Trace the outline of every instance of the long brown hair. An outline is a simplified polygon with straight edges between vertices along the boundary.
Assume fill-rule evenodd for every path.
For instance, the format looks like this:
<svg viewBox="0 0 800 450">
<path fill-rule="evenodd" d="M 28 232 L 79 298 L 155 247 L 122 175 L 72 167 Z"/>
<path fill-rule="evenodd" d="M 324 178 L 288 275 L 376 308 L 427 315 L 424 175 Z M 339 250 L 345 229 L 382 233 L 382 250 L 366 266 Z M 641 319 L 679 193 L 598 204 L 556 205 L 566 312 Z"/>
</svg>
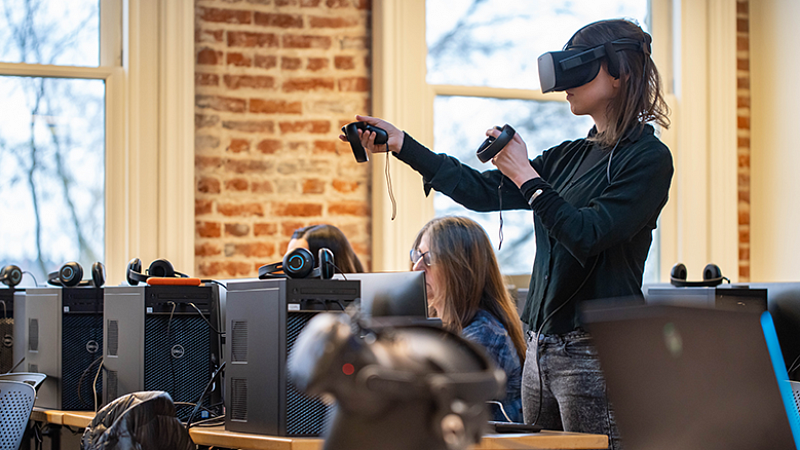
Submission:
<svg viewBox="0 0 800 450">
<path fill-rule="evenodd" d="M 463 217 L 442 217 L 431 220 L 419 231 L 413 247 L 417 249 L 423 236 L 427 233 L 432 263 L 432 270 L 437 270 L 443 284 L 439 298 L 432 300 L 442 302 L 442 320 L 445 327 L 459 334 L 465 325 L 470 323 L 480 308 L 486 310 L 502 323 L 509 334 L 521 361 L 524 361 L 526 347 L 518 314 L 504 283 L 491 243 L 484 229 L 473 220 Z"/>
<path fill-rule="evenodd" d="M 636 24 L 628 20 L 619 19 L 594 22 L 577 31 L 569 41 L 568 46 L 594 47 L 617 39 L 628 38 L 644 44 L 641 50 L 624 50 L 616 52 L 619 62 L 619 77 L 620 85 L 619 94 L 609 103 L 607 112 L 608 122 L 606 130 L 590 138 L 606 147 L 613 147 L 623 136 L 637 128 L 641 130 L 647 122 L 654 122 L 663 128 L 669 128 L 669 108 L 662 95 L 660 77 L 657 69 L 649 54 L 645 53 L 644 48 L 649 49 L 651 37 Z"/>
<path fill-rule="evenodd" d="M 292 236 L 292 239 L 305 239 L 308 243 L 309 249 L 316 258 L 320 248 L 328 248 L 334 253 L 334 262 L 338 271 L 345 273 L 364 273 L 363 266 L 348 240 L 341 230 L 332 225 L 323 224 L 301 228 L 295 231 Z"/>
</svg>

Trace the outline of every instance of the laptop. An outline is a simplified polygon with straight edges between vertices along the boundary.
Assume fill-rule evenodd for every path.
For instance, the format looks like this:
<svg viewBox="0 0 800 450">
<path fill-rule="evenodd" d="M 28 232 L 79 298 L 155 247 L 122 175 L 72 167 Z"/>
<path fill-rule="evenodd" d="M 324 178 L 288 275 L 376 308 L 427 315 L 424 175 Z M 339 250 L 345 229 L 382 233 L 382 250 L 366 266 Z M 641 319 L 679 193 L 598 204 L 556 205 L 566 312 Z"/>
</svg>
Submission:
<svg viewBox="0 0 800 450">
<path fill-rule="evenodd" d="M 664 305 L 624 305 L 614 302 L 588 302 L 583 309 L 585 325 L 595 340 L 624 447 L 630 450 L 670 450 L 797 449 L 800 442 L 800 421 L 770 313 L 739 312 Z"/>
</svg>

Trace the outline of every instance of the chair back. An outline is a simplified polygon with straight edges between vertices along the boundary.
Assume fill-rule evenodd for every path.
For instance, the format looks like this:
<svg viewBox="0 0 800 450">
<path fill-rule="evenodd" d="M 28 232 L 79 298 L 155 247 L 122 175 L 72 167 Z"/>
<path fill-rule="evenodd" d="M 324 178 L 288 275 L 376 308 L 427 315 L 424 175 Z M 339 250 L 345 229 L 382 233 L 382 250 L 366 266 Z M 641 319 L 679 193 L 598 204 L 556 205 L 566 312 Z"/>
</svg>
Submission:
<svg viewBox="0 0 800 450">
<path fill-rule="evenodd" d="M 22 382 L 30 385 L 37 389 L 46 378 L 46 374 L 38 373 L 17 372 L 15 373 L 10 373 L 0 374 L 0 380 Z"/>
<path fill-rule="evenodd" d="M 0 450 L 17 450 L 21 442 L 35 402 L 36 392 L 33 386 L 22 382 L 14 381 L 0 380 L 0 417 L 2 417 L 2 426 L 0 426 Z"/>
</svg>

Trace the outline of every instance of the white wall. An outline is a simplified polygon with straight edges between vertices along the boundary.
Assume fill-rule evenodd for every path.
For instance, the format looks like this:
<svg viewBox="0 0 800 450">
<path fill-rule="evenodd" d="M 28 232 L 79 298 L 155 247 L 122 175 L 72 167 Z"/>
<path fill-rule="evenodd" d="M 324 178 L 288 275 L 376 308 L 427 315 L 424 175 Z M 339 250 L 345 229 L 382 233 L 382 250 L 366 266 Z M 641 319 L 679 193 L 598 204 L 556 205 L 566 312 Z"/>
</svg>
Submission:
<svg viewBox="0 0 800 450">
<path fill-rule="evenodd" d="M 800 145 L 797 140 L 800 129 L 800 29 L 800 3 L 796 0 L 750 0 L 751 115 L 751 281 L 800 281 Z"/>
</svg>

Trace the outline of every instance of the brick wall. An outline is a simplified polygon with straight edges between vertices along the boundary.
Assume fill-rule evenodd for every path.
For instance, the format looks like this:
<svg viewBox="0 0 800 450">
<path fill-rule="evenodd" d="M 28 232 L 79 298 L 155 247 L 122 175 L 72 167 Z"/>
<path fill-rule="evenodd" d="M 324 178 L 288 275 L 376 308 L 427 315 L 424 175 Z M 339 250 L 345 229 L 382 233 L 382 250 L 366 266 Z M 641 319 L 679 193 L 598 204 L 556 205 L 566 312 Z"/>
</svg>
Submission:
<svg viewBox="0 0 800 450">
<path fill-rule="evenodd" d="M 737 5 L 737 110 L 738 128 L 737 132 L 738 142 L 738 219 L 739 241 L 739 281 L 746 282 L 750 280 L 750 81 L 749 58 L 749 0 L 738 0 Z"/>
<path fill-rule="evenodd" d="M 339 227 L 348 237 L 365 266 L 370 267 L 369 166 L 356 164 L 349 147 L 336 139 L 342 125 L 353 120 L 355 113 L 370 113 L 369 30 L 371 4 L 369 0 L 196 0 L 196 76 L 195 80 L 196 96 L 196 199 L 195 272 L 203 277 L 255 277 L 259 265 L 280 260 L 294 229 L 315 223 L 330 223 Z"/>
</svg>

